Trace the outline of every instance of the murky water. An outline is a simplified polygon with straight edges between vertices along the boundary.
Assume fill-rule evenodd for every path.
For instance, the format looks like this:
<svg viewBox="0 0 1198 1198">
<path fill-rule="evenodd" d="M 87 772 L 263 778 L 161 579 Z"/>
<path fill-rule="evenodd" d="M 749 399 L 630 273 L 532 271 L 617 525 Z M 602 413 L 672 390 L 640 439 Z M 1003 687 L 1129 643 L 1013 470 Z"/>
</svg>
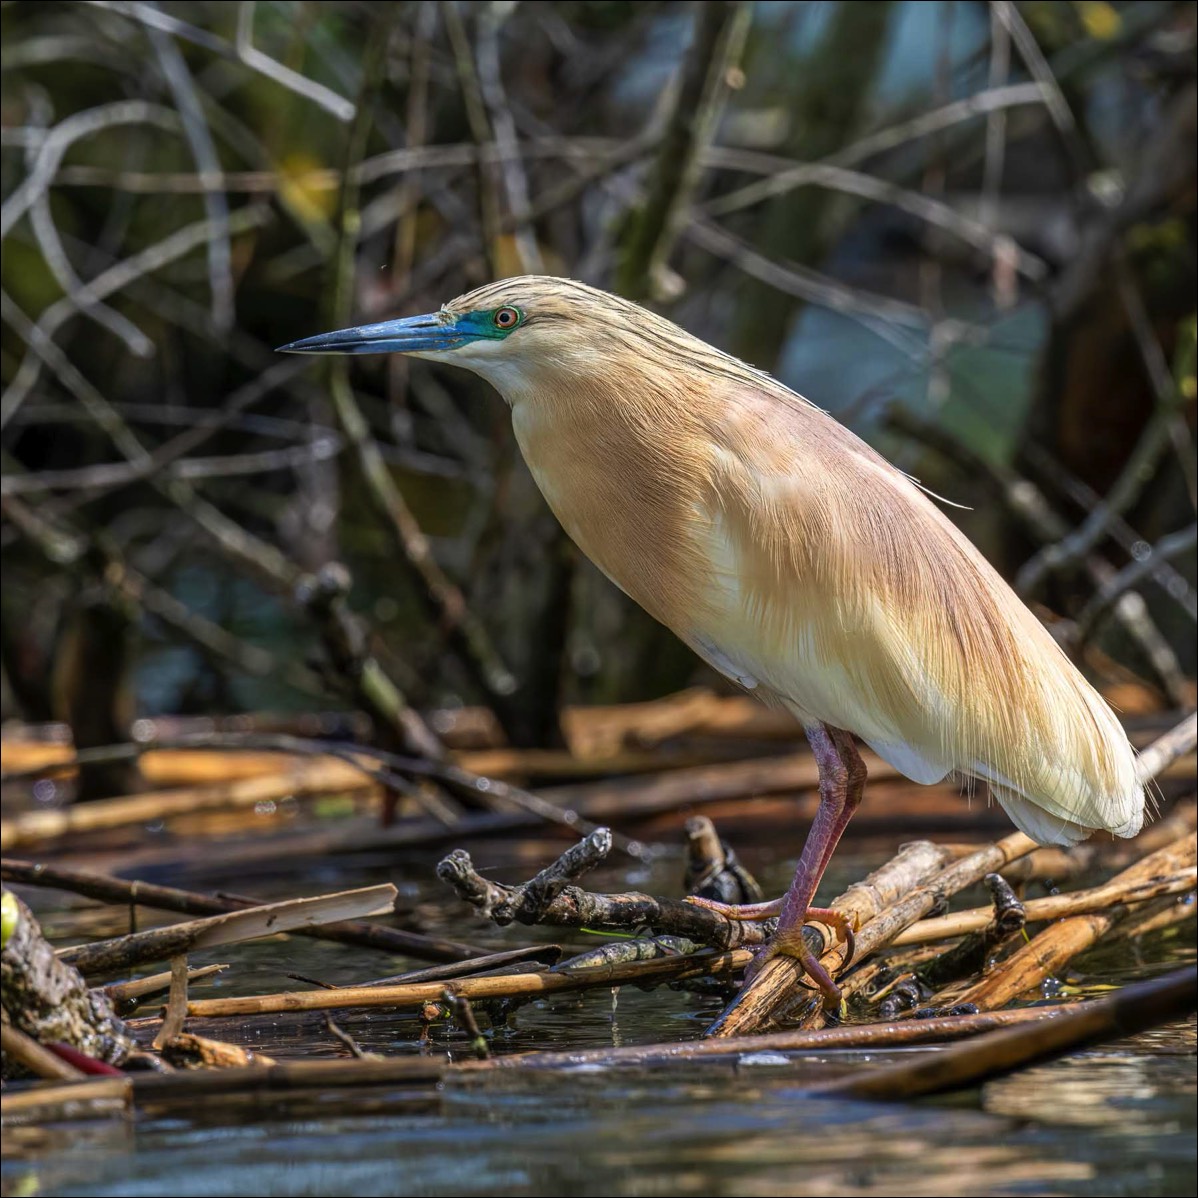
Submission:
<svg viewBox="0 0 1198 1198">
<path fill-rule="evenodd" d="M 1192 1023 L 1033 1069 L 948 1099 L 893 1106 L 814 1098 L 806 1089 L 831 1074 L 889 1058 L 876 1053 L 806 1055 L 758 1053 L 723 1062 L 641 1069 L 583 1067 L 551 1073 L 499 1072 L 380 1088 L 154 1105 L 140 1108 L 136 1117 L 14 1132 L 1 1176 L 7 1194 L 120 1195 L 455 1195 L 459 1194 L 702 1195 L 1189 1195 L 1195 1193 L 1195 1037 Z M 626 988 L 530 1003 L 488 1036 L 494 1053 L 675 1041 L 697 1037 L 721 1006 L 719 997 Z M 197 955 L 234 963 L 233 971 L 200 993 L 234 994 L 282 989 L 291 971 L 339 984 L 382 976 L 408 964 L 368 951 L 294 937 Z M 499 948 L 551 937 L 549 929 L 495 929 L 467 917 L 424 879 L 428 862 L 402 876 L 334 863 L 303 890 L 391 879 L 403 885 L 427 928 Z M 1193 922 L 1145 938 L 1134 946 L 1101 947 L 1076 961 L 1066 981 L 1088 990 L 1160 973 L 1196 958 Z M 412 1012 L 339 1012 L 336 1021 L 366 1049 L 390 1055 L 423 1053 L 468 1058 L 466 1037 L 446 1023 L 425 1030 Z M 194 1029 L 284 1057 L 345 1056 L 318 1015 L 243 1021 L 210 1021 Z M 680 861 L 668 856 L 650 866 L 614 867 L 594 879 L 594 887 L 677 891 Z M 828 893 L 880 862 L 893 848 L 846 845 Z M 497 844 L 476 849 L 477 862 L 495 861 L 496 878 L 527 877 L 526 849 Z M 785 881 L 788 862 L 751 849 L 745 855 L 769 887 Z M 50 928 L 69 928 L 60 895 L 35 895 Z M 207 864 L 176 884 L 220 887 L 220 867 Z M 277 892 L 296 893 L 296 879 L 279 876 Z M 570 951 L 598 941 L 570 933 Z"/>
</svg>

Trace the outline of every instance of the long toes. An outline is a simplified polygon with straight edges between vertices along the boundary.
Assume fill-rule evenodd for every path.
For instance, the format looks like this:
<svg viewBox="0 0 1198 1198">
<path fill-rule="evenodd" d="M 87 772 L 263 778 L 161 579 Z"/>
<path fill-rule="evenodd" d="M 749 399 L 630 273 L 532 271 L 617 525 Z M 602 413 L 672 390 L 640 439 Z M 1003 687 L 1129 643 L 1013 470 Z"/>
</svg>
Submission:
<svg viewBox="0 0 1198 1198">
<path fill-rule="evenodd" d="M 781 912 L 782 899 L 754 904 L 729 904 L 697 896 L 686 896 L 685 902 L 710 910 L 730 920 L 741 922 L 753 922 L 762 921 L 776 916 Z"/>
</svg>

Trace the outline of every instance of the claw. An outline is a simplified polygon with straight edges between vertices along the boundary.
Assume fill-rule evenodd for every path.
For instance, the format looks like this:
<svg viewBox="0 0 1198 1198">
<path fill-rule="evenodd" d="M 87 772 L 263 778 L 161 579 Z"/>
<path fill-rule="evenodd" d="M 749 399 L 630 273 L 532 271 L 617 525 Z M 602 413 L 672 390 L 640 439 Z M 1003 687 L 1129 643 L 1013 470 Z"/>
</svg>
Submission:
<svg viewBox="0 0 1198 1198">
<path fill-rule="evenodd" d="M 856 954 L 855 934 L 858 924 L 858 918 L 855 914 L 851 917 L 831 908 L 808 908 L 805 917 L 805 921 L 815 920 L 828 925 L 837 933 L 837 942 L 846 944 L 846 956 L 840 968 L 847 969 L 854 959 Z"/>
<path fill-rule="evenodd" d="M 809 921 L 824 923 L 833 930 L 837 943 L 846 945 L 846 956 L 842 969 L 853 960 L 856 951 L 855 934 L 856 917 L 850 917 L 841 912 L 826 908 L 808 908 L 801 923 L 787 931 L 780 931 L 754 960 L 746 973 L 746 979 L 751 980 L 770 959 L 780 953 L 797 959 L 814 988 L 822 992 L 826 1010 L 838 1012 L 842 1020 L 847 1010 L 843 995 L 828 972 L 809 949 L 802 935 L 803 926 Z"/>
</svg>

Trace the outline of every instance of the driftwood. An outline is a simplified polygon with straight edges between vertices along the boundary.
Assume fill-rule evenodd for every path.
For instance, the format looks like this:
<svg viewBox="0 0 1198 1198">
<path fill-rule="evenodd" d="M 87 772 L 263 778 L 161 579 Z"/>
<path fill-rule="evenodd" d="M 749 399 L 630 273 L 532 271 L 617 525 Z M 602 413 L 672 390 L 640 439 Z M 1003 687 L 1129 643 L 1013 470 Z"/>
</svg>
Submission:
<svg viewBox="0 0 1198 1198">
<path fill-rule="evenodd" d="M 560 858 L 523 886 L 512 887 L 497 883 L 476 872 L 468 853 L 456 849 L 437 866 L 437 876 L 452 886 L 460 897 L 501 926 L 514 922 L 625 931 L 652 927 L 662 934 L 673 935 L 724 950 L 762 943 L 765 935 L 760 925 L 733 922 L 715 913 L 680 900 L 659 899 L 640 893 L 596 894 L 569 884 L 601 862 L 611 848 L 605 829 L 600 829 L 567 851 Z"/>
<path fill-rule="evenodd" d="M 61 1042 L 103 1062 L 120 1063 L 136 1048 L 122 1022 L 114 1013 L 111 1002 L 103 993 L 88 989 L 79 971 L 56 955 L 45 939 L 31 910 L 15 896 L 5 891 L 6 916 L 15 910 L 15 918 L 6 918 L 5 939 L 0 956 L 0 977 L 4 1022 L 41 1044 Z"/>
<path fill-rule="evenodd" d="M 1110 931 L 1127 915 L 1128 908 L 1120 902 L 1101 911 L 1071 916 L 1053 923 L 1003 963 L 1003 968 L 964 992 L 957 1001 L 988 1009 L 1000 1007 L 1042 982 L 1045 977 L 1060 970 L 1074 957 Z M 1187 835 L 1144 859 L 1112 879 L 1111 886 L 1135 886 L 1192 868 L 1195 862 L 1196 842 L 1192 835 Z M 1160 901 L 1174 905 L 1172 897 Z"/>
<path fill-rule="evenodd" d="M 44 865 L 28 861 L 0 858 L 0 880 L 58 888 L 99 900 L 129 906 L 140 905 L 192 915 L 226 914 L 261 904 L 257 899 L 215 896 L 93 872 Z M 456 961 L 477 956 L 481 950 L 469 945 L 356 920 L 345 920 L 323 925 L 291 929 L 297 934 L 436 961 Z"/>
<path fill-rule="evenodd" d="M 397 891 L 387 884 L 362 889 L 269 904 L 119 937 L 65 950 L 59 954 L 59 961 L 73 965 L 82 972 L 95 974 L 130 969 L 145 962 L 173 957 L 202 948 L 231 943 L 353 917 L 388 913 L 392 909 Z"/>
</svg>

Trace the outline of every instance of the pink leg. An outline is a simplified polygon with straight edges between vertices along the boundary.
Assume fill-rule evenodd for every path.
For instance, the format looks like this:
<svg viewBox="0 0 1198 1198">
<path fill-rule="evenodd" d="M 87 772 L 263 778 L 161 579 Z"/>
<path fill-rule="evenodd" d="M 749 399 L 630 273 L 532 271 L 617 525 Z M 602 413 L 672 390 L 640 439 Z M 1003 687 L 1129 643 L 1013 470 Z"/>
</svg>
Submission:
<svg viewBox="0 0 1198 1198">
<path fill-rule="evenodd" d="M 801 937 L 804 923 L 812 916 L 837 928 L 848 942 L 852 956 L 852 930 L 843 914 L 810 905 L 838 842 L 861 801 L 866 777 L 866 768 L 849 733 L 822 723 L 805 729 L 820 772 L 820 803 L 788 892 L 778 901 L 748 905 L 725 905 L 691 897 L 690 901 L 714 909 L 731 919 L 759 920 L 779 915 L 779 925 L 767 951 L 754 963 L 757 969 L 770 956 L 780 953 L 797 958 L 831 1003 L 839 1004 L 840 991 Z"/>
<path fill-rule="evenodd" d="M 823 723 L 805 729 L 819 768 L 821 799 L 790 888 L 783 898 L 779 924 L 771 946 L 772 950 L 797 957 L 828 998 L 839 1002 L 839 990 L 807 947 L 802 937 L 802 926 L 810 915 L 828 916 L 827 910 L 813 908 L 811 904 L 826 868 L 844 831 L 861 801 L 866 777 L 865 765 L 855 747 L 851 734 Z M 834 922 L 841 926 L 845 922 L 842 916 Z"/>
</svg>

